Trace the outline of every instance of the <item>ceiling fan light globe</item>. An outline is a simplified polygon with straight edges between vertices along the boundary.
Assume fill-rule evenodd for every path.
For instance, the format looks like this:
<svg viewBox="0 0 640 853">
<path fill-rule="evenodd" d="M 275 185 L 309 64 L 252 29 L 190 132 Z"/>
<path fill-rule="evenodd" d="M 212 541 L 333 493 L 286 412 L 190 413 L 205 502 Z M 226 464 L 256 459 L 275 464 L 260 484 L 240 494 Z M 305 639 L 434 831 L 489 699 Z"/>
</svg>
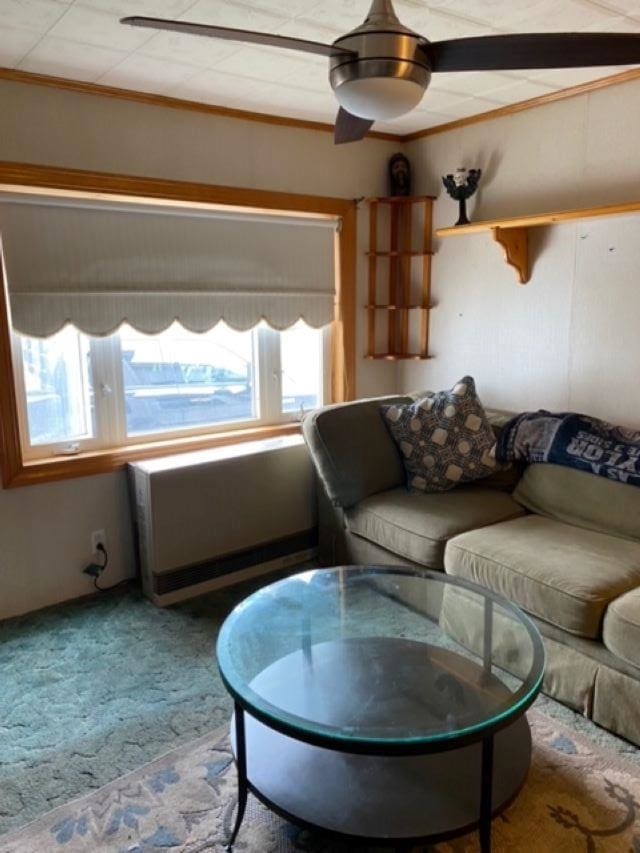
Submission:
<svg viewBox="0 0 640 853">
<path fill-rule="evenodd" d="M 335 89 L 335 95 L 340 105 L 352 115 L 367 119 L 378 120 L 390 120 L 406 114 L 415 108 L 421 101 L 425 91 L 423 86 L 409 79 L 378 77 L 367 77 L 363 78 L 347 80 Z"/>
</svg>

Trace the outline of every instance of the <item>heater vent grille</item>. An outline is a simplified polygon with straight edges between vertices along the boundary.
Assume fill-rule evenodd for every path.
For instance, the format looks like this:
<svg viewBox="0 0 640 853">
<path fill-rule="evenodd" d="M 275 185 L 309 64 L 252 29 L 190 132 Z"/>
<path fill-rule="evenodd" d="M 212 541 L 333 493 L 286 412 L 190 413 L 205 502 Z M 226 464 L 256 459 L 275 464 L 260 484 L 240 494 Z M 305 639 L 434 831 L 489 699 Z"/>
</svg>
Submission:
<svg viewBox="0 0 640 853">
<path fill-rule="evenodd" d="M 318 547 L 317 528 L 291 536 L 242 551 L 220 557 L 195 565 L 182 567 L 175 570 L 153 577 L 153 589 L 156 594 L 162 595 L 202 583 L 279 558 Z"/>
</svg>

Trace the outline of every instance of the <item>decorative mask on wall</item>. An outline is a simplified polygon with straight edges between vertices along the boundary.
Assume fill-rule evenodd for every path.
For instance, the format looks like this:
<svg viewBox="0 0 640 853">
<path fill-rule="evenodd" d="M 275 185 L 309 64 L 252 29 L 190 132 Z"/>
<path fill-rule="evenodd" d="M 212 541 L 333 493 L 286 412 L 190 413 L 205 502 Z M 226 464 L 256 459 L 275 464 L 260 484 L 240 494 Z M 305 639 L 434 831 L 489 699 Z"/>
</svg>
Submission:
<svg viewBox="0 0 640 853">
<path fill-rule="evenodd" d="M 411 187 L 411 170 L 409 161 L 403 153 L 396 153 L 390 158 L 388 167 L 389 177 L 389 195 L 393 197 L 398 196 L 409 196 Z"/>
</svg>

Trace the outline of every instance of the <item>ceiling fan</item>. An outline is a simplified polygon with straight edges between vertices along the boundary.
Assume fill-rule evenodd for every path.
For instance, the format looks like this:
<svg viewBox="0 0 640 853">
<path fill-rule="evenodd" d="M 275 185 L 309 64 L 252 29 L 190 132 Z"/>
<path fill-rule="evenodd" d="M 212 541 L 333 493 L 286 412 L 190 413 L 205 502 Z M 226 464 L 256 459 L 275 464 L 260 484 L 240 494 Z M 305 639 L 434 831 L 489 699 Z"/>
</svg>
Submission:
<svg viewBox="0 0 640 853">
<path fill-rule="evenodd" d="M 376 120 L 389 120 L 405 114 L 417 106 L 428 86 L 433 72 L 533 69 L 640 64 L 640 34 L 575 33 L 515 34 L 464 38 L 433 42 L 403 25 L 396 16 L 391 0 L 374 0 L 364 23 L 337 39 L 330 45 L 298 38 L 175 20 L 136 16 L 120 19 L 124 24 L 252 43 L 324 55 L 330 59 L 329 80 L 340 106 L 335 125 L 335 142 L 339 144 L 362 139 Z"/>
</svg>

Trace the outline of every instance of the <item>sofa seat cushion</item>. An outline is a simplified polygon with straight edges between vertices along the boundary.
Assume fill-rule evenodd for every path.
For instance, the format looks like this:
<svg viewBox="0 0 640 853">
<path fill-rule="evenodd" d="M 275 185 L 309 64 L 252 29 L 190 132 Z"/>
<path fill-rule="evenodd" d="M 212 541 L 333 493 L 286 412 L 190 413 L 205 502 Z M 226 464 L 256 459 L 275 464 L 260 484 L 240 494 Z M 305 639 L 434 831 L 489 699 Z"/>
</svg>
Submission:
<svg viewBox="0 0 640 853">
<path fill-rule="evenodd" d="M 605 645 L 614 655 L 640 668 L 640 588 L 636 588 L 614 600 L 607 609 L 604 620 L 603 633 L 603 640 Z"/>
<path fill-rule="evenodd" d="M 619 596 L 640 584 L 640 544 L 535 515 L 529 515 L 503 523 L 463 534 L 448 543 L 445 555 L 445 570 L 450 574 L 468 579 L 501 594 L 529 613 L 575 635 L 591 638 L 600 637 L 603 616 L 608 604 Z"/>
<path fill-rule="evenodd" d="M 345 511 L 346 526 L 349 531 L 411 561 L 442 571 L 444 548 L 447 540 L 461 532 L 491 524 L 521 515 L 523 511 L 508 494 L 494 489 L 466 486 L 448 492 L 426 494 L 410 493 L 404 488 L 393 489 L 374 495 Z"/>
</svg>

